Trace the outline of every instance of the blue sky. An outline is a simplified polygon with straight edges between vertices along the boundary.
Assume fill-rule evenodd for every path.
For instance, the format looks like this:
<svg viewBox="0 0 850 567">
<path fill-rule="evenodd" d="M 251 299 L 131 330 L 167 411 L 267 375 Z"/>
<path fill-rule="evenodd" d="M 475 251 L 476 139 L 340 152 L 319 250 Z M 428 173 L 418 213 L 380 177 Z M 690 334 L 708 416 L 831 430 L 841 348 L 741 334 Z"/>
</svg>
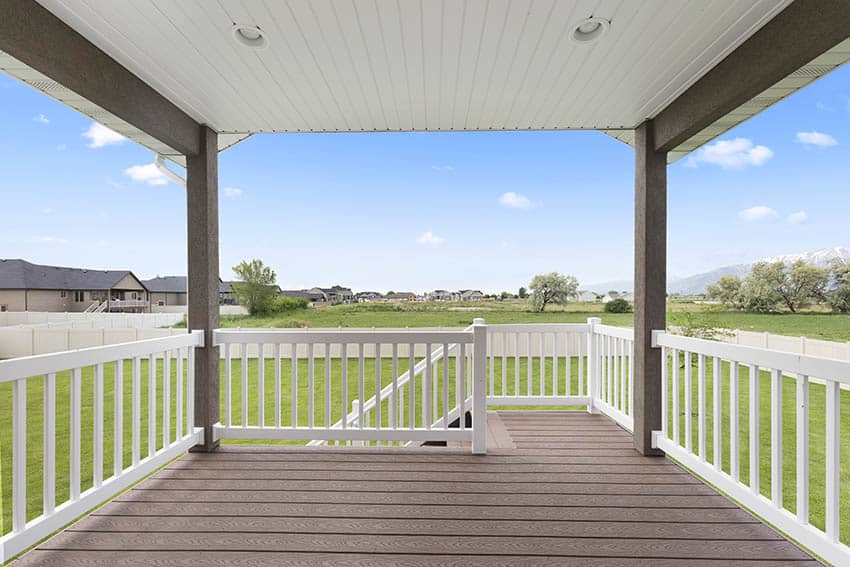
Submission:
<svg viewBox="0 0 850 567">
<path fill-rule="evenodd" d="M 220 155 L 221 275 L 230 278 L 230 268 L 243 259 L 259 257 L 274 268 L 283 287 L 343 284 L 362 289 L 422 291 L 435 288 L 517 289 L 539 272 L 558 271 L 576 275 L 582 283 L 629 279 L 632 273 L 633 217 L 633 153 L 629 147 L 596 132 L 520 133 L 257 135 Z M 669 272 L 679 277 L 761 257 L 850 244 L 850 67 L 844 67 L 723 136 L 720 143 L 677 162 L 669 168 Z M 24 258 L 37 263 L 100 268 L 129 268 L 142 277 L 186 273 L 184 189 L 150 174 L 151 152 L 130 142 L 118 142 L 95 127 L 89 119 L 6 76 L 0 74 L 0 152 L 4 157 L 0 193 L 4 219 L 0 233 L 0 258 Z"/>
</svg>

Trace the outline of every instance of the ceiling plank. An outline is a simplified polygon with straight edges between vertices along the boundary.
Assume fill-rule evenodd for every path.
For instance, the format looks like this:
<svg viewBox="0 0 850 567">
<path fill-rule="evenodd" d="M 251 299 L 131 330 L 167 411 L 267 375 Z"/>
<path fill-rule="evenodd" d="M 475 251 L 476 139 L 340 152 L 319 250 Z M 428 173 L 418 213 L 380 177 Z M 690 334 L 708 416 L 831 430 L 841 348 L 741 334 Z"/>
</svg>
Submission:
<svg viewBox="0 0 850 567">
<path fill-rule="evenodd" d="M 656 150 L 671 151 L 711 124 L 745 103 L 850 36 L 850 11 L 847 0 L 796 0 L 757 32 L 657 115 L 654 120 Z"/>
<path fill-rule="evenodd" d="M 3 0 L 0 4 L 0 49 L 67 88 L 139 129 L 184 155 L 196 155 L 199 149 L 200 127 L 192 118 L 34 0 Z"/>
</svg>

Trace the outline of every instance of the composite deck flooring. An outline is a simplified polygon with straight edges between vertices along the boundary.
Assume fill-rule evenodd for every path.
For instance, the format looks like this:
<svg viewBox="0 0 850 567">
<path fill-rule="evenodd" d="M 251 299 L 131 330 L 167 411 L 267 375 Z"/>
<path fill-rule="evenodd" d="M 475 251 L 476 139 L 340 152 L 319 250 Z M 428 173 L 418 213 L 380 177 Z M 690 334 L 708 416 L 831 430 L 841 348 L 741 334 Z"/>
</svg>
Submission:
<svg viewBox="0 0 850 567">
<path fill-rule="evenodd" d="M 288 448 L 277 446 L 226 446 L 214 454 L 188 454 L 21 557 L 15 567 L 43 565 L 82 566 L 332 566 L 583 566 L 820 565 L 809 555 L 705 484 L 667 459 L 642 457 L 633 450 L 630 435 L 605 417 L 577 412 L 491 412 L 488 455 L 473 457 L 465 447 L 375 448 Z"/>
</svg>

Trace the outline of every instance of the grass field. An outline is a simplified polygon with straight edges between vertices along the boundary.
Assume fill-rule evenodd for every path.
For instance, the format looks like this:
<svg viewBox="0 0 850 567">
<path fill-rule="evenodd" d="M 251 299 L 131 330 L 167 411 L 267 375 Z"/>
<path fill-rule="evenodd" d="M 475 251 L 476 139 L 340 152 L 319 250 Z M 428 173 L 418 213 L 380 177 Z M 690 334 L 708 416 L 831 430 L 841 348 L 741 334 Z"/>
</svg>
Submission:
<svg viewBox="0 0 850 567">
<path fill-rule="evenodd" d="M 620 326 L 632 326 L 633 314 L 605 314 L 601 303 L 572 303 L 565 306 L 551 306 L 543 313 L 528 312 L 527 302 L 519 301 L 488 301 L 474 304 L 464 303 L 411 303 L 403 304 L 369 303 L 305 309 L 283 316 L 260 318 L 241 316 L 222 317 L 222 326 L 231 327 L 466 327 L 476 318 L 481 316 L 489 323 L 582 323 L 589 317 L 600 317 L 605 324 Z M 688 302 L 670 302 L 670 318 L 673 323 L 684 312 L 692 313 L 694 321 L 703 321 L 718 327 L 807 337 L 835 341 L 850 341 L 850 315 L 833 313 L 820 310 L 798 313 L 757 314 L 751 313 L 717 311 L 709 306 Z"/>
</svg>

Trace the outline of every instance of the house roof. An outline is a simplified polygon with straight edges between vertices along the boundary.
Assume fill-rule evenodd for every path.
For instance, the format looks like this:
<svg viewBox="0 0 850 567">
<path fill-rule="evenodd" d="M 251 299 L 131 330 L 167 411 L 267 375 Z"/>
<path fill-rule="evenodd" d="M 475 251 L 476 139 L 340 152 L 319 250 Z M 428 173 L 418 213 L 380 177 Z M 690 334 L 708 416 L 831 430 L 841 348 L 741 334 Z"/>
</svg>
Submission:
<svg viewBox="0 0 850 567">
<path fill-rule="evenodd" d="M 150 292 L 159 293 L 187 293 L 187 276 L 156 276 L 158 277 L 143 281 L 144 284 Z"/>
<path fill-rule="evenodd" d="M 31 289 L 54 290 L 106 290 L 113 289 L 116 284 L 129 275 L 136 279 L 146 289 L 148 288 L 130 270 L 97 270 L 39 265 L 20 259 L 0 259 L 0 289 Z"/>
<path fill-rule="evenodd" d="M 309 290 L 283 290 L 279 293 L 285 297 L 296 298 L 305 298 L 311 300 L 323 299 L 323 294 Z"/>
<path fill-rule="evenodd" d="M 252 3 L 203 3 L 135 1 L 132 10 L 118 10 L 109 2 L 74 3 L 61 0 L 40 0 L 40 4 L 195 120 L 216 129 L 221 150 L 257 132 L 328 132 L 599 129 L 627 143 L 633 143 L 633 128 L 648 118 L 653 118 L 786 8 L 792 0 L 716 0 L 616 2 L 577 0 L 569 2 L 377 2 L 364 9 L 352 1 L 309 3 L 292 0 Z M 850 60 L 850 42 L 846 42 L 804 66 L 798 73 L 721 118 L 671 151 L 671 159 L 678 158 Z M 0 69 L 146 146 L 180 161 L 178 153 L 10 56 L 0 53 Z M 576 26 L 590 15 L 608 22 L 607 30 L 596 43 L 584 45 L 571 39 Z M 256 24 L 263 32 L 268 44 L 257 51 L 234 40 L 234 22 Z"/>
</svg>

